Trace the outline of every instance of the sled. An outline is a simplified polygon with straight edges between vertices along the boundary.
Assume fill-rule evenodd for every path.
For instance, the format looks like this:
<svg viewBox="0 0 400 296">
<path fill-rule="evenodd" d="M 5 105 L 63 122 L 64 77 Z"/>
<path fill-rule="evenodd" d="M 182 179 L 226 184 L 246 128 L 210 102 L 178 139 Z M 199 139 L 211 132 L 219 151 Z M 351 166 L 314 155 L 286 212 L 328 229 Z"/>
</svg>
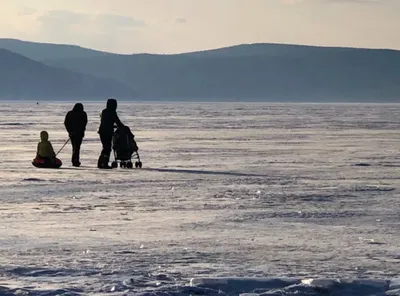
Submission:
<svg viewBox="0 0 400 296">
<path fill-rule="evenodd" d="M 32 165 L 38 168 L 51 168 L 56 169 L 61 167 L 62 165 L 62 163 L 60 159 L 56 158 L 56 162 L 54 163 L 52 163 L 46 159 L 35 159 L 32 161 Z"/>
</svg>

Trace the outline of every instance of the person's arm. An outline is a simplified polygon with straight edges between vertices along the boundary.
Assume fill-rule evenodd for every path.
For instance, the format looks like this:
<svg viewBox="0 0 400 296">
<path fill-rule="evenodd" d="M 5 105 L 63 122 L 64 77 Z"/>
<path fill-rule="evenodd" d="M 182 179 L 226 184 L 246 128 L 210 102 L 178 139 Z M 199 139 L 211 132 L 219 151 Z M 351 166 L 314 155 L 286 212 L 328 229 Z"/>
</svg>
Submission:
<svg viewBox="0 0 400 296">
<path fill-rule="evenodd" d="M 65 118 L 64 124 L 66 129 L 69 134 L 71 133 L 71 124 L 70 113 L 68 112 Z"/>
<path fill-rule="evenodd" d="M 70 137 L 74 134 L 74 130 L 73 125 L 74 125 L 73 120 L 74 119 L 71 113 L 72 112 L 68 112 L 66 116 L 65 117 L 65 127 L 67 130 L 69 138 Z"/>
<path fill-rule="evenodd" d="M 124 127 L 123 123 L 121 122 L 116 112 L 115 111 L 114 119 L 114 123 L 120 128 Z"/>
<path fill-rule="evenodd" d="M 38 159 L 40 157 L 39 153 L 40 147 L 40 143 L 38 143 L 37 147 L 36 158 L 34 159 Z"/>
<path fill-rule="evenodd" d="M 49 147 L 49 151 L 51 155 L 51 157 L 55 159 L 56 158 L 56 154 L 55 153 L 52 145 L 51 142 L 48 142 Z"/>
<path fill-rule="evenodd" d="M 84 130 L 86 130 L 86 128 L 88 121 L 87 113 L 85 111 L 84 114 Z"/>
</svg>

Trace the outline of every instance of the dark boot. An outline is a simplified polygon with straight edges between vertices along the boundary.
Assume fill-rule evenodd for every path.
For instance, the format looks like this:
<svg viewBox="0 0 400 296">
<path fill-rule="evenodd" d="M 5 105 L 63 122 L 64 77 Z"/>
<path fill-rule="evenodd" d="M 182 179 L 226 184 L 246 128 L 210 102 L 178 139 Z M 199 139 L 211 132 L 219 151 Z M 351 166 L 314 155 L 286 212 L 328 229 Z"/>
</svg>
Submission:
<svg viewBox="0 0 400 296">
<path fill-rule="evenodd" d="M 111 165 L 110 167 L 108 163 L 104 163 L 100 162 L 99 164 L 98 162 L 98 168 L 101 169 L 112 169 Z"/>
<path fill-rule="evenodd" d="M 97 167 L 100 169 L 103 167 L 103 163 L 101 157 L 98 159 Z"/>
<path fill-rule="evenodd" d="M 98 160 L 98 165 L 97 165 L 99 169 L 112 169 L 112 167 L 108 165 L 109 160 L 109 156 L 105 155 L 100 155 L 99 159 Z"/>
<path fill-rule="evenodd" d="M 110 164 L 106 163 L 103 163 L 102 168 L 105 169 L 112 169 L 112 167 L 108 165 Z"/>
<path fill-rule="evenodd" d="M 72 164 L 74 167 L 80 167 L 81 163 L 78 161 L 73 161 Z"/>
</svg>

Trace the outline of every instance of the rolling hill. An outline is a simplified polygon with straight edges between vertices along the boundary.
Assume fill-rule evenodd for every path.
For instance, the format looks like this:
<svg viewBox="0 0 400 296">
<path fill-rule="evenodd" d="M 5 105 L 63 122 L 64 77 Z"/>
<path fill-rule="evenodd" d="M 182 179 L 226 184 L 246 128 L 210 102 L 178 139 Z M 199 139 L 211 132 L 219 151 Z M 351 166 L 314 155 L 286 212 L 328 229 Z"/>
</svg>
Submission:
<svg viewBox="0 0 400 296">
<path fill-rule="evenodd" d="M 44 61 L 51 65 L 105 78 L 113 78 L 133 87 L 141 98 L 149 98 L 195 100 L 206 100 L 313 101 L 400 101 L 400 52 L 387 50 L 343 49 L 294 47 L 272 51 L 269 45 L 264 45 L 265 51 L 247 46 L 243 53 L 239 53 L 235 47 L 232 51 L 225 49 L 220 51 L 175 55 L 150 55 L 142 54 L 126 56 L 116 55 L 94 58 Z"/>
<path fill-rule="evenodd" d="M 41 63 L 4 49 L 0 49 L 0 98 L 5 99 L 69 99 L 80 98 L 85 99 L 106 98 L 110 96 L 116 95 L 127 98 L 133 97 L 133 91 L 120 82 L 109 79 L 105 79 L 45 65 Z"/>
<path fill-rule="evenodd" d="M 99 57 L 103 56 L 110 55 L 110 53 L 89 49 L 74 45 L 55 44 L 47 43 L 41 43 L 25 41 L 13 39 L 0 38 L 0 48 L 8 50 L 24 56 L 37 61 L 42 61 L 46 59 L 60 59 L 83 58 Z"/>
<path fill-rule="evenodd" d="M 197 52 L 168 55 L 142 54 L 123 55 L 100 52 L 75 46 L 27 43 L 18 41 L 18 52 L 46 65 L 103 79 L 119 81 L 123 85 L 133 89 L 137 95 L 136 99 L 151 100 L 179 100 L 196 101 L 200 100 L 271 101 L 293 101 L 334 102 L 338 101 L 357 102 L 367 101 L 372 102 L 400 102 L 400 51 L 356 48 L 345 48 L 276 44 L 247 44 Z M 40 47 L 42 51 L 36 51 Z"/>
</svg>

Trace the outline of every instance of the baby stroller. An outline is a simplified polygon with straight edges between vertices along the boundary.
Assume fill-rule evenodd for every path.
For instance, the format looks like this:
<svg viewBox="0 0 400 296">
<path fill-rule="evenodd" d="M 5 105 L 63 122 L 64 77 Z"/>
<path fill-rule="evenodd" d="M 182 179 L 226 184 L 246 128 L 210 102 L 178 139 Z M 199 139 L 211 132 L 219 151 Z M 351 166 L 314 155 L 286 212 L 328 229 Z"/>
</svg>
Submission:
<svg viewBox="0 0 400 296">
<path fill-rule="evenodd" d="M 115 160 L 111 163 L 113 168 L 118 168 L 118 160 L 121 168 L 126 168 L 131 169 L 133 168 L 132 159 L 133 157 L 137 159 L 135 163 L 135 168 L 141 168 L 142 166 L 138 152 L 138 147 L 133 135 L 129 127 L 125 126 L 122 128 L 117 128 L 114 132 L 112 140 L 112 148 L 114 152 L 114 156 Z"/>
</svg>

